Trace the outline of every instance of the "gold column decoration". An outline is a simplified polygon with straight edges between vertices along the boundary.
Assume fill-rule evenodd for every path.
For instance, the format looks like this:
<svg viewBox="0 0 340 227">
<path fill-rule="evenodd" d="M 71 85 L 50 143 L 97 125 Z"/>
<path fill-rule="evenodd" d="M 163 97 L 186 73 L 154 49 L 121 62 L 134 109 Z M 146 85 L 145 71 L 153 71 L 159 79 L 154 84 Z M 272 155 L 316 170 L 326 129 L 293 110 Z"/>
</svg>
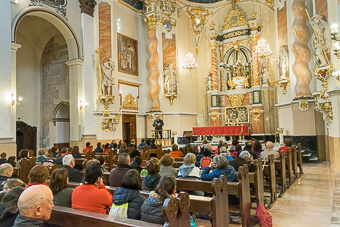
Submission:
<svg viewBox="0 0 340 227">
<path fill-rule="evenodd" d="M 225 81 L 224 70 L 222 67 L 220 70 L 221 87 L 221 91 L 224 92 L 225 90 Z"/>
<path fill-rule="evenodd" d="M 103 111 L 104 118 L 101 124 L 103 132 L 104 131 L 109 132 L 113 132 L 117 130 L 117 126 L 120 121 L 121 114 L 119 113 L 115 114 L 115 117 L 113 118 L 109 118 L 110 116 L 110 111 Z"/>
<path fill-rule="evenodd" d="M 230 102 L 232 107 L 239 107 L 243 105 L 244 95 L 245 94 L 239 94 L 237 95 L 230 95 L 229 98 Z"/>
<path fill-rule="evenodd" d="M 264 111 L 258 108 L 255 108 L 251 110 L 250 113 L 252 113 L 252 117 L 253 116 L 255 120 L 259 120 L 261 116 L 261 113 L 265 112 Z"/>
<path fill-rule="evenodd" d="M 217 40 L 215 28 L 214 27 L 215 25 L 212 21 L 210 32 L 210 39 L 211 57 L 211 65 L 212 83 L 212 90 L 214 91 L 218 91 L 218 75 L 217 58 L 217 47 L 216 38 Z"/>
<path fill-rule="evenodd" d="M 215 120 L 219 117 L 217 112 L 216 111 L 212 111 L 210 116 L 213 121 L 217 121 Z"/>
<path fill-rule="evenodd" d="M 311 73 L 308 66 L 311 58 L 311 53 L 308 47 L 308 43 L 310 36 L 309 30 L 306 24 L 307 20 L 307 16 L 305 12 L 306 7 L 305 4 L 305 0 L 294 0 L 292 7 L 293 15 L 294 13 L 295 19 L 292 28 L 293 33 L 295 38 L 295 41 L 293 45 L 293 52 L 295 56 L 295 62 L 293 66 L 293 71 L 296 77 L 296 81 L 295 92 L 298 97 L 303 96 L 310 96 L 311 94 L 309 87 L 312 77 Z"/>
<path fill-rule="evenodd" d="M 144 20 L 148 27 L 148 37 L 150 41 L 148 45 L 148 51 L 150 56 L 148 61 L 149 73 L 148 80 L 150 85 L 149 94 L 151 101 L 151 111 L 159 111 L 160 109 L 160 105 L 159 94 L 160 90 L 159 81 L 159 71 L 158 66 L 159 56 L 157 51 L 158 41 L 156 36 L 157 30 L 157 18 L 155 14 L 150 14 L 152 15 L 147 15 L 144 19 Z"/>
<path fill-rule="evenodd" d="M 251 55 L 253 56 L 252 67 L 252 73 L 251 82 L 252 86 L 260 86 L 260 77 L 259 66 L 259 62 L 258 57 L 254 55 L 255 50 L 257 45 L 257 42 L 259 38 L 259 34 L 257 32 L 256 34 L 250 35 L 251 41 Z"/>
</svg>

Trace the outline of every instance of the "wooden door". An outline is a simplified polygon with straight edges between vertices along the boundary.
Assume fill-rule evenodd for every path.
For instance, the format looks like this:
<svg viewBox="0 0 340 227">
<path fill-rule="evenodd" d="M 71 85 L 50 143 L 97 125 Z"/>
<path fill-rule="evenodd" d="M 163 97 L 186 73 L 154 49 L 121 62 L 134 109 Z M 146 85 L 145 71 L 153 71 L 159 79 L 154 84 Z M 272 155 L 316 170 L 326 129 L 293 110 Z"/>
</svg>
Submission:
<svg viewBox="0 0 340 227">
<path fill-rule="evenodd" d="M 123 140 L 127 145 L 130 144 L 132 139 L 137 139 L 136 132 L 136 115 L 124 114 L 123 115 L 122 119 L 122 123 L 123 131 L 122 129 L 123 135 Z"/>
</svg>

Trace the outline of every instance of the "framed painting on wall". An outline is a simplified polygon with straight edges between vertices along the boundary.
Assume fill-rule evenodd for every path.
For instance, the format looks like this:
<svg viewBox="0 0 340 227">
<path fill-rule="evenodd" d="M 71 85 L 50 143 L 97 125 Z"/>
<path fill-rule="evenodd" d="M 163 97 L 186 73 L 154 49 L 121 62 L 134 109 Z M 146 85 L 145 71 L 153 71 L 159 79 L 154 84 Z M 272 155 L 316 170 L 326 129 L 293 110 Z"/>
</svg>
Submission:
<svg viewBox="0 0 340 227">
<path fill-rule="evenodd" d="M 133 75 L 138 76 L 138 41 L 118 33 L 117 32 L 118 58 L 118 71 L 121 72 Z"/>
</svg>

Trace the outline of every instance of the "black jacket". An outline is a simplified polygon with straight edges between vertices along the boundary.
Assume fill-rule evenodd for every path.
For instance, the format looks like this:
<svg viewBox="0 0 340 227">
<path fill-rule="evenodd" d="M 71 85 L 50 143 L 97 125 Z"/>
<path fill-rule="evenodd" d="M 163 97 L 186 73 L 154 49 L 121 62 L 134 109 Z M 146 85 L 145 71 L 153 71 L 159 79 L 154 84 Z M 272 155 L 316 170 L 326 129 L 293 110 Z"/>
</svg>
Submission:
<svg viewBox="0 0 340 227">
<path fill-rule="evenodd" d="M 128 202 L 128 206 L 127 217 L 130 218 L 139 220 L 141 217 L 141 207 L 145 199 L 140 193 L 139 190 L 135 190 L 119 187 L 119 188 L 115 190 L 115 192 L 113 196 L 113 203 L 116 205 L 121 205 Z"/>
<path fill-rule="evenodd" d="M 249 155 L 252 155 L 254 160 L 257 159 L 258 159 L 258 158 L 257 154 L 250 149 L 246 148 L 244 148 L 244 149 L 240 151 L 237 153 L 237 157 L 239 157 L 240 153 L 243 151 L 247 151 L 251 154 Z"/>
<path fill-rule="evenodd" d="M 142 170 L 142 168 L 139 164 L 138 166 L 138 162 L 137 164 L 134 160 L 132 163 L 131 161 L 130 168 L 132 169 L 136 169 L 140 174 Z"/>
<path fill-rule="evenodd" d="M 8 180 L 9 179 L 11 179 L 9 177 L 5 176 L 0 176 L 0 191 L 4 190 L 3 189 L 3 185 L 4 187 L 3 182 L 4 182 Z"/>
<path fill-rule="evenodd" d="M 151 199 L 150 195 L 144 202 L 141 208 L 141 220 L 144 221 L 159 224 L 164 224 L 163 211 L 163 203 L 157 203 Z"/>
<path fill-rule="evenodd" d="M 81 183 L 82 181 L 82 177 L 80 172 L 79 171 L 79 170 L 72 168 L 69 166 L 64 166 L 64 169 L 65 167 L 68 171 L 69 175 L 69 181 L 72 182 L 76 182 Z"/>
<path fill-rule="evenodd" d="M 44 222 L 43 220 L 39 219 L 30 218 L 25 216 L 18 215 L 13 226 L 16 227 L 39 227 L 43 226 Z"/>
<path fill-rule="evenodd" d="M 249 172 L 254 172 L 250 165 L 242 158 L 238 157 L 236 157 L 236 158 L 229 161 L 228 164 L 229 165 L 233 167 L 234 167 L 235 171 L 238 172 L 238 169 L 239 167 L 245 165 L 243 164 L 247 164 L 249 168 Z"/>
<path fill-rule="evenodd" d="M 3 227 L 8 227 L 13 226 L 16 219 L 19 214 L 19 211 L 17 210 L 13 213 L 8 211 L 4 213 L 0 219 L 0 226 Z"/>
<path fill-rule="evenodd" d="M 161 178 L 160 174 L 158 173 L 156 174 L 148 174 L 145 178 L 142 183 L 142 189 L 145 190 L 154 190 L 158 184 Z"/>
</svg>

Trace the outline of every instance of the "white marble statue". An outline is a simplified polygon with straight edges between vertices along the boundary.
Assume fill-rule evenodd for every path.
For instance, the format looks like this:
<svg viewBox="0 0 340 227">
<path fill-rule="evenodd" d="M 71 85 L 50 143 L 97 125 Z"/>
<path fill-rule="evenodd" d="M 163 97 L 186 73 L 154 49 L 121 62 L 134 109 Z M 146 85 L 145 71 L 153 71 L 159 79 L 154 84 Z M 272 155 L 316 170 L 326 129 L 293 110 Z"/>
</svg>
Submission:
<svg viewBox="0 0 340 227">
<path fill-rule="evenodd" d="M 328 24 L 323 17 L 323 16 L 319 15 L 315 15 L 312 19 L 312 24 L 315 30 L 315 33 L 314 31 L 312 37 L 313 51 L 313 61 L 315 65 L 315 66 L 320 67 L 326 66 L 329 62 L 328 57 L 325 55 L 328 55 L 330 51 L 331 47 L 330 33 L 330 29 Z"/>
<path fill-rule="evenodd" d="M 212 75 L 210 72 L 207 78 L 207 90 L 210 91 L 212 90 Z"/>
<path fill-rule="evenodd" d="M 113 84 L 114 86 L 113 70 L 115 69 L 114 62 L 111 61 L 111 59 L 101 64 L 102 74 L 102 80 L 101 84 L 102 88 L 102 94 L 105 95 L 113 95 Z"/>
<path fill-rule="evenodd" d="M 262 85 L 268 85 L 269 81 L 269 73 L 267 69 L 267 68 L 264 67 L 263 69 L 262 76 Z"/>
<path fill-rule="evenodd" d="M 289 77 L 289 70 L 288 53 L 288 49 L 287 45 L 283 45 L 280 47 L 279 62 L 279 75 L 280 79 L 284 79 Z"/>
<path fill-rule="evenodd" d="M 174 70 L 171 64 L 165 69 L 164 74 L 164 81 L 165 95 L 176 95 L 177 93 L 177 78 L 176 80 L 177 74 L 177 70 Z"/>
</svg>

